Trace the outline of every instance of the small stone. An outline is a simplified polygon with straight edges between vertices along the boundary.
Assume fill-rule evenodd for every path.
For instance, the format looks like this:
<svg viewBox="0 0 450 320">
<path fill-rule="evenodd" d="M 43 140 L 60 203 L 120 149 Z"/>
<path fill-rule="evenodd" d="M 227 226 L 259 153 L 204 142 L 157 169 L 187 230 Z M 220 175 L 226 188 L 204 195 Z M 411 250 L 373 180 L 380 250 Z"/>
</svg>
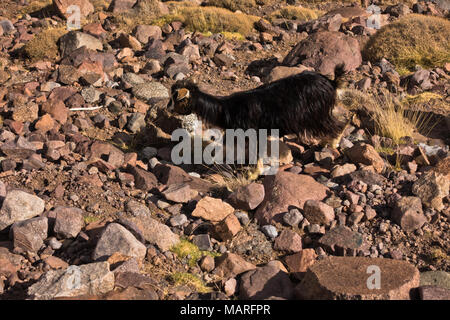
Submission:
<svg viewBox="0 0 450 320">
<path fill-rule="evenodd" d="M 26 251 L 36 252 L 44 245 L 44 241 L 47 237 L 48 233 L 48 219 L 45 217 L 37 217 L 30 219 L 14 223 L 11 228 L 11 232 L 14 246 L 14 248 L 20 248 Z"/>
<path fill-rule="evenodd" d="M 274 226 L 270 225 L 265 225 L 261 227 L 262 232 L 268 237 L 271 239 L 275 239 L 278 235 L 278 231 L 277 230 Z"/>
<path fill-rule="evenodd" d="M 304 207 L 304 216 L 311 224 L 328 225 L 335 219 L 334 211 L 333 208 L 324 203 L 320 201 L 312 200 L 306 200 Z"/>
<path fill-rule="evenodd" d="M 208 255 L 207 255 L 203 257 L 200 262 L 200 268 L 205 272 L 211 272 L 215 267 L 215 262 L 213 257 Z"/>
<path fill-rule="evenodd" d="M 40 198 L 34 195 L 18 190 L 13 190 L 8 192 L 3 202 L 0 213 L 0 231 L 11 225 L 15 222 L 21 221 L 32 218 L 36 216 L 41 214 L 44 210 L 45 206 L 45 202 Z"/>
<path fill-rule="evenodd" d="M 297 233 L 290 230 L 283 230 L 280 235 L 275 240 L 274 249 L 282 251 L 285 251 L 289 253 L 293 253 L 298 252 L 302 250 L 302 239 Z"/>
<path fill-rule="evenodd" d="M 75 238 L 80 232 L 84 225 L 83 212 L 81 209 L 72 207 L 58 207 L 54 209 L 55 219 L 54 231 L 58 237 L 65 238 Z"/>
<path fill-rule="evenodd" d="M 284 222 L 288 225 L 293 227 L 297 227 L 299 223 L 303 220 L 303 216 L 301 213 L 297 208 L 292 208 L 294 209 L 290 209 L 288 212 L 284 214 L 283 218 L 283 222 Z"/>
</svg>

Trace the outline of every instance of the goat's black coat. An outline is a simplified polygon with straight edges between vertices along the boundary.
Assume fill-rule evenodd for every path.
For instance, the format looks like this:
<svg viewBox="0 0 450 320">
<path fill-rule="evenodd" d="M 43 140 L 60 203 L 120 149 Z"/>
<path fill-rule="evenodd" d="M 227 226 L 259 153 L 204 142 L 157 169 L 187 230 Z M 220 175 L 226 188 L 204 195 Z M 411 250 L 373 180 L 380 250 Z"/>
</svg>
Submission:
<svg viewBox="0 0 450 320">
<path fill-rule="evenodd" d="M 194 83 L 187 81 L 176 82 L 172 87 L 172 95 L 177 89 L 184 88 L 189 90 L 188 108 L 184 114 L 195 113 L 206 123 L 226 129 L 279 129 L 280 136 L 287 134 L 304 134 L 308 136 L 335 138 L 342 129 L 342 125 L 337 122 L 332 113 L 336 100 L 337 79 L 343 74 L 343 66 L 338 66 L 335 71 L 335 80 L 331 80 L 320 74 L 312 72 L 305 72 L 284 78 L 248 91 L 235 93 L 228 96 L 218 97 L 202 92 Z"/>
</svg>

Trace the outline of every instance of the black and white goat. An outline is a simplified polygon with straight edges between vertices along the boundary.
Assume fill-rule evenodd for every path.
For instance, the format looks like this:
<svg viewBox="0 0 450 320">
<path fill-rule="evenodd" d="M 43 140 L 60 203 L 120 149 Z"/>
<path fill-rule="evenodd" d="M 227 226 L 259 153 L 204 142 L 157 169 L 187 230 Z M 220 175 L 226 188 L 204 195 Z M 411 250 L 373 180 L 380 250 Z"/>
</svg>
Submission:
<svg viewBox="0 0 450 320">
<path fill-rule="evenodd" d="M 344 126 L 333 117 L 332 112 L 336 102 L 336 94 L 338 79 L 344 74 L 343 65 L 338 65 L 335 70 L 335 79 L 331 80 L 322 74 L 307 71 L 278 80 L 247 91 L 234 93 L 228 96 L 214 96 L 201 91 L 196 84 L 190 81 L 180 81 L 174 84 L 171 89 L 171 100 L 167 109 L 183 115 L 194 113 L 202 120 L 208 124 L 225 129 L 278 129 L 280 135 L 293 134 L 318 138 L 336 139 L 342 131 Z"/>
</svg>

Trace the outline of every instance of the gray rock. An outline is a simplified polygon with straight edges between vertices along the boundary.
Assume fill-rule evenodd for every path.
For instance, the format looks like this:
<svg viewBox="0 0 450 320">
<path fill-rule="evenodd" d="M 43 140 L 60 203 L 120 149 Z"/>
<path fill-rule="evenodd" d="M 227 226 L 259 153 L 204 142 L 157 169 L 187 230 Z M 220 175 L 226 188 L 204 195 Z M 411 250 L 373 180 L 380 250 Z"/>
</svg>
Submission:
<svg viewBox="0 0 450 320">
<path fill-rule="evenodd" d="M 114 274 L 109 271 L 109 262 L 99 262 L 77 266 L 73 265 L 63 270 L 50 270 L 41 277 L 39 281 L 28 288 L 28 295 L 35 300 L 48 300 L 61 297 L 72 297 L 84 295 L 100 295 L 111 291 L 114 287 Z"/>
<path fill-rule="evenodd" d="M 450 290 L 450 274 L 449 272 L 441 271 L 428 271 L 420 274 L 420 286 L 435 286 L 443 288 Z"/>
<path fill-rule="evenodd" d="M 135 133 L 139 132 L 140 130 L 146 126 L 145 117 L 145 115 L 141 113 L 134 113 L 128 118 L 127 128 L 130 132 Z"/>
<path fill-rule="evenodd" d="M 274 239 L 278 236 L 278 232 L 276 228 L 274 226 L 270 225 L 263 225 L 261 229 L 264 234 L 268 237 L 272 239 Z"/>
<path fill-rule="evenodd" d="M 14 223 L 11 228 L 11 233 L 13 241 L 14 248 L 20 248 L 26 251 L 36 252 L 44 245 L 44 241 L 47 237 L 48 233 L 48 219 L 45 217 L 37 217 L 30 219 Z"/>
<path fill-rule="evenodd" d="M 208 234 L 202 234 L 194 236 L 193 241 L 193 242 L 200 250 L 211 251 L 212 249 L 212 245 L 210 237 Z"/>
<path fill-rule="evenodd" d="M 41 214 L 44 210 L 45 206 L 45 202 L 40 198 L 34 195 L 24 192 L 20 190 L 13 190 L 8 192 L 3 202 L 0 213 L 0 231 L 11 225 L 16 222 L 26 220 L 32 218 Z"/>
<path fill-rule="evenodd" d="M 172 216 L 174 217 L 170 218 L 169 222 L 171 226 L 175 227 L 184 225 L 188 220 L 186 216 L 187 215 L 181 214 L 180 215 Z"/>
<path fill-rule="evenodd" d="M 365 244 L 362 235 L 344 226 L 338 226 L 328 231 L 319 241 L 319 244 L 327 251 L 332 254 L 337 255 L 346 255 L 355 256 L 358 252 L 358 251 L 363 249 Z"/>
<path fill-rule="evenodd" d="M 88 49 L 97 50 L 101 51 L 103 48 L 102 42 L 97 38 L 85 33 L 77 31 L 71 31 L 60 38 L 60 43 L 59 47 L 60 47 L 61 56 L 63 57 L 84 46 Z"/>
<path fill-rule="evenodd" d="M 180 241 L 179 236 L 173 233 L 168 226 L 165 225 L 154 219 L 148 215 L 139 215 L 141 216 L 133 217 L 129 218 L 139 229 L 142 233 L 146 241 L 156 246 L 163 252 L 170 250 L 173 246 L 177 245 Z"/>
<path fill-rule="evenodd" d="M 135 257 L 136 259 L 143 260 L 146 255 L 146 247 L 133 236 L 133 234 L 124 227 L 116 223 L 111 223 L 106 228 L 98 241 L 92 256 L 93 260 L 97 260 L 106 258 L 112 255 L 113 253 L 118 252 L 130 257 Z"/>
<path fill-rule="evenodd" d="M 298 225 L 303 219 L 304 218 L 299 209 L 295 208 L 291 208 L 283 217 L 283 222 L 290 226 L 297 227 Z"/>
<path fill-rule="evenodd" d="M 145 82 L 147 83 L 140 84 L 133 87 L 132 90 L 133 95 L 137 98 L 145 101 L 148 103 L 155 103 L 162 100 L 169 98 L 169 93 L 166 87 L 164 87 L 161 83 L 157 82 Z"/>
<path fill-rule="evenodd" d="M 126 203 L 125 208 L 126 212 L 130 213 L 131 214 L 136 217 L 143 215 L 141 216 L 149 215 L 150 213 L 150 209 L 145 205 L 134 200 L 131 200 Z"/>
</svg>

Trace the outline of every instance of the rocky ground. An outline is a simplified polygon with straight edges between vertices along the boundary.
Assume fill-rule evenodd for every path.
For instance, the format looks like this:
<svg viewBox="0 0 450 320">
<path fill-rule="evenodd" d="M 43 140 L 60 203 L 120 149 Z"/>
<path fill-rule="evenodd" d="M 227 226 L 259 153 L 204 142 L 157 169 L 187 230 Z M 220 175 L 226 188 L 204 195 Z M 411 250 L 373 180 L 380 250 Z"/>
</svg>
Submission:
<svg viewBox="0 0 450 320">
<path fill-rule="evenodd" d="M 41 1 L 13 0 L 0 3 L 0 299 L 421 299 L 450 299 L 449 186 L 450 182 L 449 125 L 450 60 L 436 67 L 400 74 L 388 60 L 365 61 L 360 50 L 377 30 L 366 27 L 367 10 L 334 2 L 318 5 L 327 14 L 304 23 L 296 20 L 257 20 L 253 31 L 242 39 L 231 39 L 223 34 L 191 33 L 178 20 L 164 25 L 139 25 L 129 33 L 121 33 L 111 15 L 129 10 L 137 3 L 133 0 L 104 1 L 72 0 Z M 189 117 L 174 116 L 166 111 L 171 83 L 190 76 L 211 93 L 223 94 L 251 88 L 307 69 L 329 74 L 343 61 L 348 72 L 337 114 L 345 118 L 350 108 L 355 114 L 337 150 L 284 137 L 283 166 L 276 175 L 250 181 L 243 176 L 244 169 L 171 164 L 170 133 L 178 127 L 188 127 Z M 395 144 L 394 138 L 377 134 L 370 108 L 364 102 L 365 96 L 387 92 L 395 98 L 433 96 L 438 98 L 419 103 L 419 112 L 429 120 L 431 130 L 417 131 Z M 443 2 L 427 2 L 381 5 L 384 26 L 412 13 L 448 18 L 449 10 Z M 64 13 L 70 3 L 81 6 L 83 29 L 67 32 Z M 287 5 L 284 0 L 264 5 L 264 1 L 247 12 L 262 18 Z M 381 289 L 371 291 L 367 286 L 367 267 L 375 265 L 381 269 Z M 158 3 L 159 11 L 169 13 L 170 3 Z"/>
</svg>

